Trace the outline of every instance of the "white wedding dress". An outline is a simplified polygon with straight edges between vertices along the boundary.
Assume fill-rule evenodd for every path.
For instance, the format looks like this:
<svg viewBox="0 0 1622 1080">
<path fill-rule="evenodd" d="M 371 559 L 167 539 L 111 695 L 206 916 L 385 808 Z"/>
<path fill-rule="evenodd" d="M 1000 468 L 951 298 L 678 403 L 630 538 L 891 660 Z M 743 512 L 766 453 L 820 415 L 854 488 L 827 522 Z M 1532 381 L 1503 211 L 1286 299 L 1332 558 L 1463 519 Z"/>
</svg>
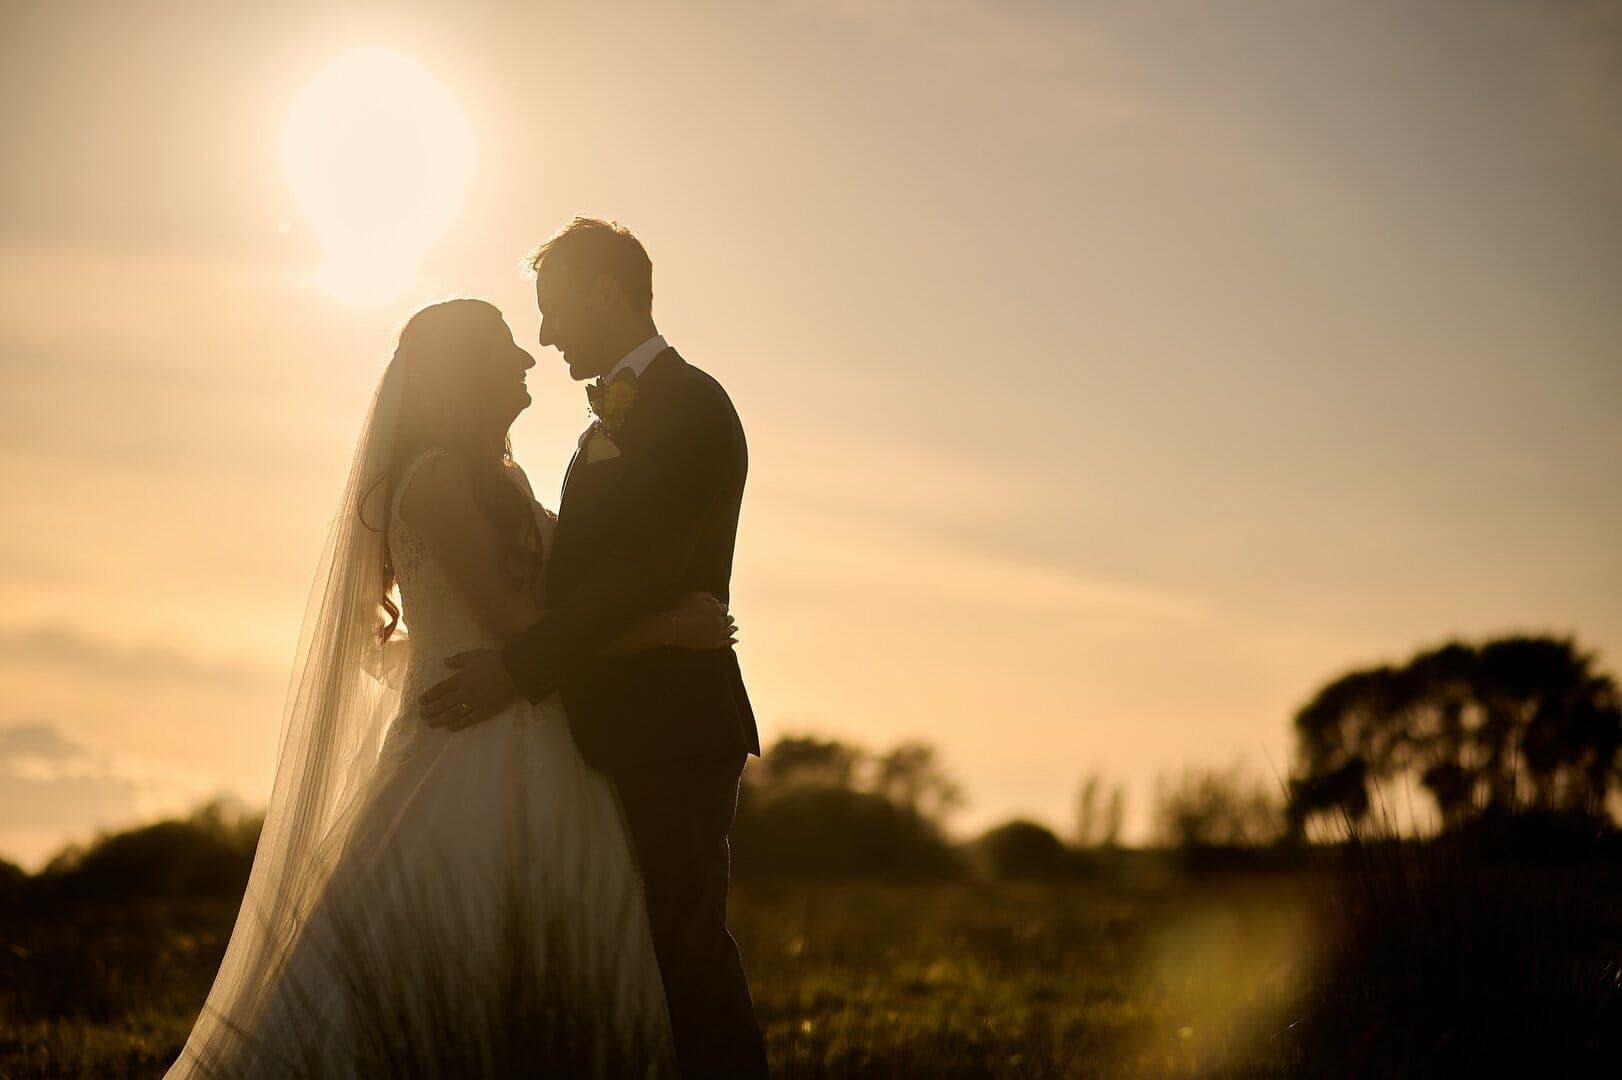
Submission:
<svg viewBox="0 0 1622 1080">
<path fill-rule="evenodd" d="M 635 864 L 613 786 L 581 761 L 556 695 L 536 706 L 522 700 L 496 717 L 457 732 L 427 726 L 411 707 L 401 707 L 383 730 L 375 761 L 292 876 L 311 875 L 304 863 L 319 865 L 319 885 L 290 902 L 256 870 L 236 933 L 250 939 L 236 956 L 229 950 L 209 1005 L 170 1076 L 657 1076 L 675 1073 L 668 1019 Z M 386 530 L 409 634 L 408 661 L 388 700 L 409 703 L 449 671 L 443 660 L 456 652 L 498 646 L 425 553 L 420 535 L 398 515 L 401 496 L 425 454 L 395 483 Z M 298 809 L 272 801 L 272 812 L 297 819 Z M 257 926 L 249 904 L 264 910 Z"/>
</svg>

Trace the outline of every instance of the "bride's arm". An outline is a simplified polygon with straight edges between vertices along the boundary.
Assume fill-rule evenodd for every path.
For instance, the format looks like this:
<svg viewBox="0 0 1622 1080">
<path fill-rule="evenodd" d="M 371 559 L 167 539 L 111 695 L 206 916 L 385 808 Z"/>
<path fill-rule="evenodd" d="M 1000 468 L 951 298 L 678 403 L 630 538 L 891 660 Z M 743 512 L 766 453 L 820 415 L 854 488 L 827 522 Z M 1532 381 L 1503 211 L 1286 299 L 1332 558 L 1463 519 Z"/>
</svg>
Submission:
<svg viewBox="0 0 1622 1080">
<path fill-rule="evenodd" d="M 439 456 L 422 465 L 401 497 L 401 515 L 421 535 L 429 556 L 484 626 L 502 641 L 511 639 L 529 627 L 541 613 L 535 603 L 499 571 L 507 547 L 474 502 L 460 465 L 450 456 Z M 664 646 L 696 650 L 724 648 L 733 644 L 736 627 L 724 605 L 705 592 L 687 594 L 674 608 L 639 619 L 601 650 L 598 656 L 620 655 Z"/>
</svg>

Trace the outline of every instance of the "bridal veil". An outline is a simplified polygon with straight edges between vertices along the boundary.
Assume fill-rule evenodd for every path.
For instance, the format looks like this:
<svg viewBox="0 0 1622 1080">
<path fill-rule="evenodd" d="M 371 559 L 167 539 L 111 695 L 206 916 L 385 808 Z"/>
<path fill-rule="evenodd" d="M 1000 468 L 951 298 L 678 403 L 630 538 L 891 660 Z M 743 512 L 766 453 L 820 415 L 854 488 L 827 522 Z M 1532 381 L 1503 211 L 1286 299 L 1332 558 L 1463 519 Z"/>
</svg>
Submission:
<svg viewBox="0 0 1622 1080">
<path fill-rule="evenodd" d="M 264 1003 L 268 974 L 283 964 L 307 917 L 330 880 L 358 802 L 376 768 L 382 735 L 400 705 L 399 673 L 404 670 L 409 644 L 401 637 L 382 645 L 378 633 L 386 553 L 389 469 L 397 430 L 404 377 L 399 364 L 390 364 L 374 394 L 308 601 L 287 697 L 275 780 L 245 895 L 219 971 L 188 1042 L 170 1076 L 210 1075 L 210 1062 L 228 1056 Z"/>
</svg>

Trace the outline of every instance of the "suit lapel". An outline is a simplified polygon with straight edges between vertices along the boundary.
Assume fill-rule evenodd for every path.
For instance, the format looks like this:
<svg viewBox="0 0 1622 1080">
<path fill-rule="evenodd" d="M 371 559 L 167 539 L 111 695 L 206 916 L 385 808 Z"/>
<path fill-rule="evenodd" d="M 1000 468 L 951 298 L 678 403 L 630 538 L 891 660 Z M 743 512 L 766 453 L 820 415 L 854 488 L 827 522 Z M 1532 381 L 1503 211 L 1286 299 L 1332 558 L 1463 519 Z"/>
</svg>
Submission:
<svg viewBox="0 0 1622 1080">
<path fill-rule="evenodd" d="M 556 556 L 572 545 L 576 534 L 588 535 L 599 526 L 588 519 L 600 515 L 592 509 L 600 500 L 585 491 L 593 479 L 585 459 L 585 446 L 596 426 L 595 422 L 582 433 L 566 470 L 560 493 L 557 528 L 554 536 L 552 557 L 547 560 L 547 585 L 549 594 L 560 595 L 561 581 L 553 575 L 562 562 Z M 662 395 L 665 383 L 686 365 L 674 348 L 667 348 L 651 360 L 638 380 L 639 399 L 616 440 L 623 448 L 635 454 L 631 447 L 636 439 L 639 420 L 646 421 L 646 411 Z M 580 488 L 575 498 L 571 500 L 571 488 Z"/>
<path fill-rule="evenodd" d="M 587 439 L 590 433 L 595 427 L 595 423 L 578 438 L 576 449 L 567 467 L 560 492 L 559 510 L 560 520 L 564 501 L 566 501 L 571 479 L 581 459 Z"/>
</svg>

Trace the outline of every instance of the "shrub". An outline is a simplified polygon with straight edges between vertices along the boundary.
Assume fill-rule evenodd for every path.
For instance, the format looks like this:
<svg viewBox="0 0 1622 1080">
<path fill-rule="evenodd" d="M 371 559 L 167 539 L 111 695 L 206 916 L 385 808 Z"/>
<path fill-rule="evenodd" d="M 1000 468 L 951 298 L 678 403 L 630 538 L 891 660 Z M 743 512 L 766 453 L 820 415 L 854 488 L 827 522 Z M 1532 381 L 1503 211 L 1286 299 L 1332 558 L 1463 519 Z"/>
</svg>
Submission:
<svg viewBox="0 0 1622 1080">
<path fill-rule="evenodd" d="M 974 846 L 976 861 L 984 873 L 996 880 L 1052 879 L 1077 869 L 1071 854 L 1053 832 L 1040 824 L 1022 820 L 1015 820 L 993 828 L 981 836 Z"/>
<path fill-rule="evenodd" d="M 1245 847 L 1272 844 L 1285 834 L 1283 798 L 1272 793 L 1265 783 L 1248 778 L 1241 767 L 1236 765 L 1226 770 L 1186 769 L 1175 783 L 1162 778 L 1157 786 L 1156 831 L 1161 841 L 1186 850 L 1219 847 Z"/>
<path fill-rule="evenodd" d="M 746 877 L 834 878 L 873 877 L 912 879 L 951 876 L 961 872 L 960 860 L 930 821 L 902 809 L 881 796 L 841 787 L 806 786 L 775 793 L 746 788 L 732 837 L 735 872 Z"/>
<path fill-rule="evenodd" d="M 245 887 L 257 843 L 262 818 L 230 814 L 218 803 L 203 807 L 187 819 L 166 821 L 99 838 L 87 848 L 71 848 L 56 857 L 33 882 L 32 889 L 41 900 L 98 901 L 235 899 Z"/>
</svg>

